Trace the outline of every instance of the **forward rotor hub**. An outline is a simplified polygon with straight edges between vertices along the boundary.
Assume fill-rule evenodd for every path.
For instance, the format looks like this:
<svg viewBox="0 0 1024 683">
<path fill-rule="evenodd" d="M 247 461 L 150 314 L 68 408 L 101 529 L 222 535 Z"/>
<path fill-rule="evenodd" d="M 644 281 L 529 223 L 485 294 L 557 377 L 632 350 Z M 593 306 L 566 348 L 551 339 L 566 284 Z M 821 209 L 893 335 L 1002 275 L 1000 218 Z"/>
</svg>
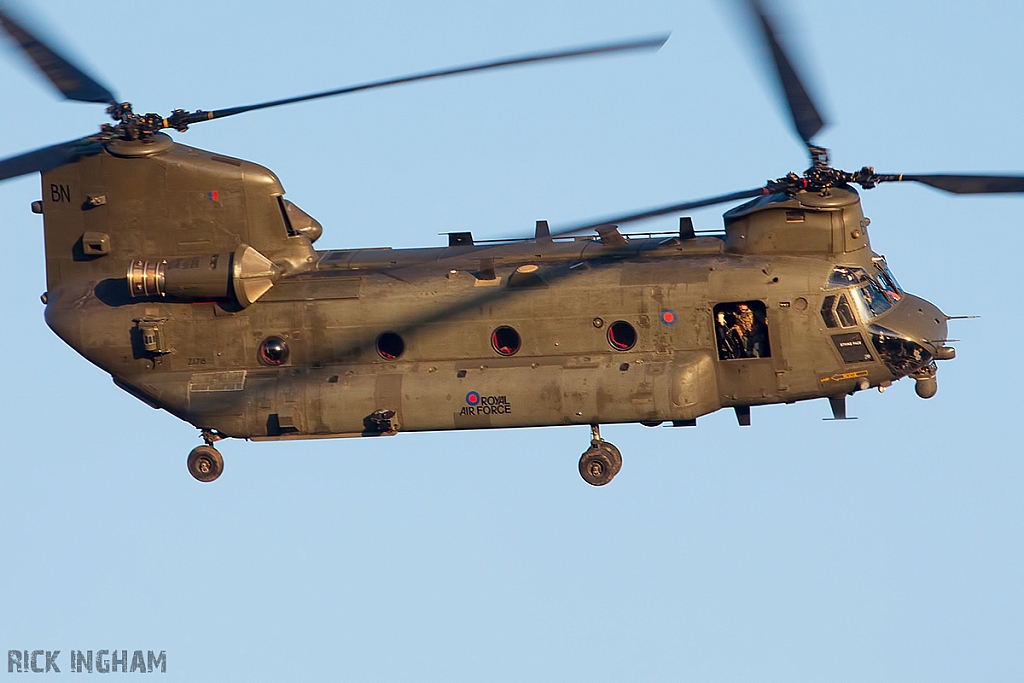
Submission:
<svg viewBox="0 0 1024 683">
<path fill-rule="evenodd" d="M 826 193 L 831 187 L 842 187 L 851 184 L 858 184 L 864 189 L 870 189 L 882 181 L 895 178 L 876 175 L 872 167 L 865 167 L 855 172 L 848 172 L 828 166 L 826 155 L 824 163 L 814 165 L 801 175 L 792 172 L 781 178 L 768 182 L 765 187 L 765 191 L 769 193 L 783 193 L 791 196 L 803 191 Z"/>
<path fill-rule="evenodd" d="M 101 128 L 102 133 L 112 139 L 137 140 L 149 137 L 165 129 L 172 128 L 181 132 L 187 131 L 189 123 L 206 118 L 205 112 L 197 111 L 191 114 L 181 109 L 174 109 L 170 116 L 165 118 L 155 113 L 139 114 L 135 113 L 130 102 L 123 102 L 109 105 L 107 112 L 113 120 L 118 122 L 115 127 L 105 123 Z"/>
</svg>

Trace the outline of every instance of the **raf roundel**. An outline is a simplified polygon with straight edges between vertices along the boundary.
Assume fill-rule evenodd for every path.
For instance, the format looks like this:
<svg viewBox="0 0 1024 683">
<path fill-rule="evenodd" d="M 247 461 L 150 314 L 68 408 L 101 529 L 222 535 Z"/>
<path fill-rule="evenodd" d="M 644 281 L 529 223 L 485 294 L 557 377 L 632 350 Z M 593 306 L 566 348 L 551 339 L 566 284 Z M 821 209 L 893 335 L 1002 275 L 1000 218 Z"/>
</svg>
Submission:
<svg viewBox="0 0 1024 683">
<path fill-rule="evenodd" d="M 476 391 L 472 391 L 467 394 L 465 399 L 468 406 L 475 406 L 479 405 L 480 401 L 480 396 Z"/>
<path fill-rule="evenodd" d="M 666 326 L 673 326 L 677 320 L 677 316 L 674 310 L 670 309 L 663 309 L 660 316 L 662 324 Z"/>
</svg>

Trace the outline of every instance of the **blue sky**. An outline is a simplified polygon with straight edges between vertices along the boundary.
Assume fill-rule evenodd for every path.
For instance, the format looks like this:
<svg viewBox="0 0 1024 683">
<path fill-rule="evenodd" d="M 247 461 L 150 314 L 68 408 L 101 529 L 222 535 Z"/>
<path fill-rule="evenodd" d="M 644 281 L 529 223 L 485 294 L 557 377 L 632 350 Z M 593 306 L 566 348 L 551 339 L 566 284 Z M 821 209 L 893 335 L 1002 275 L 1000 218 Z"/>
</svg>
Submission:
<svg viewBox="0 0 1024 683">
<path fill-rule="evenodd" d="M 199 442 L 194 428 L 132 399 L 48 332 L 38 298 L 44 287 L 41 220 L 28 211 L 40 191 L 37 176 L 0 184 L 0 219 L 6 263 L 0 271 L 3 376 L 0 402 L 0 652 L 15 649 L 165 649 L 169 680 L 520 681 L 704 681 L 1019 680 L 1024 674 L 1024 512 L 1020 425 L 1020 278 L 1024 198 L 956 198 L 924 187 L 886 186 L 863 194 L 875 250 L 884 253 L 904 286 L 953 314 L 981 314 L 980 320 L 951 323 L 959 358 L 940 367 L 938 396 L 920 401 L 908 381 L 849 400 L 856 422 L 825 422 L 827 402 L 754 409 L 752 427 L 739 429 L 730 411 L 703 418 L 696 430 L 609 426 L 604 435 L 622 449 L 625 465 L 612 485 L 596 490 L 581 482 L 575 465 L 590 436 L 584 427 L 279 444 L 223 443 L 226 473 L 215 485 L 199 485 L 186 473 L 184 456 Z M 165 9 L 124 9 L 90 1 L 54 0 L 35 11 L 90 69 L 142 112 L 229 106 L 510 54 L 672 30 L 661 52 L 465 77 L 260 112 L 195 127 L 178 140 L 271 167 L 293 200 L 326 226 L 318 247 L 441 245 L 440 232 L 471 230 L 481 239 L 529 233 L 536 219 L 564 222 L 751 187 L 806 164 L 751 44 L 722 2 L 566 1 L 391 3 L 180 1 Z M 1021 71 L 1024 4 L 992 1 L 791 2 L 785 4 L 831 126 L 819 137 L 842 168 L 872 165 L 882 172 L 1024 171 Z M 0 156 L 89 133 L 103 120 L 102 107 L 60 102 L 15 53 L 0 54 Z M 695 213 L 697 229 L 720 227 L 720 209 Z"/>
</svg>

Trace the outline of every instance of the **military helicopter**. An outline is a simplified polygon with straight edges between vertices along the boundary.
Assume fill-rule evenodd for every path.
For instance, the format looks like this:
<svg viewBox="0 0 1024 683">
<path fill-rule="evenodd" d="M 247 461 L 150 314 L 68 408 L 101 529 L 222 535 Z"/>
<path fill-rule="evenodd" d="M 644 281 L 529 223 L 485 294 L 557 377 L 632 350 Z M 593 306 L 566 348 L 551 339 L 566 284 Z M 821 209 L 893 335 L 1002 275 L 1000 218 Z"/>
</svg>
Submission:
<svg viewBox="0 0 1024 683">
<path fill-rule="evenodd" d="M 496 60 L 229 109 L 141 115 L 4 10 L 0 24 L 53 85 L 68 99 L 106 104 L 113 121 L 97 133 L 0 161 L 0 180 L 41 172 L 43 198 L 31 208 L 44 217 L 47 278 L 45 321 L 56 334 L 129 393 L 198 427 L 205 443 L 188 454 L 188 470 L 199 481 L 214 481 L 223 472 L 223 458 L 212 444 L 223 438 L 274 440 L 390 435 L 417 431 L 590 424 L 593 439 L 579 461 L 580 476 L 595 487 L 609 483 L 622 467 L 621 453 L 600 435 L 599 424 L 694 425 L 699 417 L 731 406 L 741 426 L 750 424 L 751 406 L 828 398 L 835 419 L 844 419 L 846 396 L 910 376 L 924 399 L 936 393 L 936 361 L 953 359 L 945 313 L 902 289 L 883 258 L 872 251 L 857 191 L 885 182 L 913 181 L 954 193 L 1024 192 L 1024 176 L 878 174 L 866 167 L 852 173 L 830 167 L 827 151 L 812 141 L 825 124 L 780 41 L 771 16 L 759 0 L 745 2 L 768 48 L 797 134 L 810 151 L 811 167 L 754 188 L 556 228 L 540 220 L 529 237 L 482 242 L 465 232 L 449 234 L 446 248 L 315 250 L 323 226 L 288 200 L 276 175 L 257 164 L 182 145 L 162 132 L 253 110 L 467 72 L 661 46 L 665 36 Z M 694 209 L 749 200 L 725 213 L 723 234 L 698 235 L 686 213 Z M 681 215 L 678 233 L 642 236 L 623 234 L 618 226 L 666 215 Z"/>
</svg>

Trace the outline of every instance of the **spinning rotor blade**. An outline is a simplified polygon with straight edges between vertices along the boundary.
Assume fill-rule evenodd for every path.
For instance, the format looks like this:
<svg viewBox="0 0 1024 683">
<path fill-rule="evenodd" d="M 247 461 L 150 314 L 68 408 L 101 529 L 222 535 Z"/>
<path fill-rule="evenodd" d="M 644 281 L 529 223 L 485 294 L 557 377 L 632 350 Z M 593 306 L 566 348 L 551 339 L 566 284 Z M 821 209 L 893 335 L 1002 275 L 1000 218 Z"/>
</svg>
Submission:
<svg viewBox="0 0 1024 683">
<path fill-rule="evenodd" d="M 1016 193 L 1024 193 L 1024 176 L 974 175 L 940 174 L 906 174 L 894 176 L 881 176 L 882 181 L 915 181 L 950 193 L 963 194 Z"/>
<path fill-rule="evenodd" d="M 185 123 L 190 124 L 205 120 L 216 119 L 256 110 L 383 87 L 454 75 L 546 61 L 637 50 L 657 50 L 667 41 L 669 34 L 627 41 L 589 46 L 556 51 L 531 54 L 426 72 L 351 86 L 338 89 L 244 106 L 208 111 L 199 111 L 185 115 Z"/>
<path fill-rule="evenodd" d="M 487 305 L 495 304 L 509 297 L 524 296 L 535 290 L 528 288 L 511 288 L 505 286 L 488 289 L 462 300 L 436 307 L 429 306 L 403 320 L 397 320 L 389 324 L 398 334 L 407 334 L 425 326 L 450 319 Z M 607 218 L 597 221 L 590 221 L 551 231 L 550 236 L 562 236 L 594 229 L 606 225 L 640 221 L 660 216 L 764 195 L 768 193 L 767 188 L 757 188 L 724 195 Z M 544 282 L 550 285 L 573 274 L 577 264 L 567 262 L 543 267 L 538 272 Z M 608 251 L 602 251 L 599 256 L 583 259 L 593 268 L 606 267 L 614 263 Z M 431 263 L 411 265 L 406 267 L 411 271 L 427 268 L 436 269 L 438 264 L 447 261 L 453 262 L 466 259 L 465 253 L 455 256 L 443 258 Z M 341 350 L 345 353 L 371 348 L 376 338 L 375 333 Z M 500 246 L 473 251 L 472 259 L 486 258 L 487 254 L 501 250 Z M 393 277 L 396 271 L 390 271 Z"/>
<path fill-rule="evenodd" d="M 549 230 L 549 237 L 565 236 L 597 229 L 610 225 L 620 225 L 633 222 L 637 222 L 662 216 L 725 203 L 762 196 L 770 193 L 769 188 L 763 187 L 688 202 L 655 208 L 633 213 L 614 216 L 608 216 L 598 220 L 591 220 Z M 474 251 L 474 258 L 485 258 L 491 253 L 500 251 L 501 245 Z M 462 254 L 439 258 L 438 262 L 455 261 L 464 258 Z M 533 239 L 533 235 L 529 235 L 525 239 Z M 419 266 L 409 266 L 409 268 L 416 268 Z"/>
<path fill-rule="evenodd" d="M 77 160 L 81 157 L 99 153 L 102 149 L 102 143 L 93 137 L 87 137 L 42 148 L 9 158 L 0 161 L 0 181 L 35 172 L 45 172 Z"/>
<path fill-rule="evenodd" d="M 0 25 L 46 78 L 68 99 L 77 101 L 116 104 L 116 98 L 110 91 L 26 29 L 23 25 L 15 21 L 7 10 L 0 3 Z"/>
<path fill-rule="evenodd" d="M 812 138 L 826 125 L 824 121 L 797 72 L 793 62 L 783 47 L 779 38 L 779 34 L 765 9 L 763 0 L 743 0 L 756 19 L 760 32 L 770 51 L 785 101 L 789 109 L 794 126 L 799 136 L 808 146 L 812 145 Z"/>
<path fill-rule="evenodd" d="M 551 237 L 563 236 L 593 230 L 604 225 L 617 225 L 641 221 L 675 213 L 680 213 L 691 210 L 765 195 L 769 192 L 764 188 L 756 188 L 698 200 L 655 208 L 633 213 L 616 216 L 612 216 L 551 230 Z"/>
</svg>

